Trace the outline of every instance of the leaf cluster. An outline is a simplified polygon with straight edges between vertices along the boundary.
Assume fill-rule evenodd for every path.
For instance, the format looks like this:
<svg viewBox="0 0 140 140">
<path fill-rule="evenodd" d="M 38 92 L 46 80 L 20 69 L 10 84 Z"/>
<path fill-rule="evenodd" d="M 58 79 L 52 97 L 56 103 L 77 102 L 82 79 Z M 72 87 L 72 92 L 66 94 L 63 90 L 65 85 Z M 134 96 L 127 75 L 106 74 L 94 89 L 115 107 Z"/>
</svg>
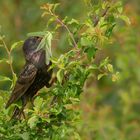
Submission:
<svg viewBox="0 0 140 140">
<path fill-rule="evenodd" d="M 111 64 L 108 56 L 100 61 L 101 62 L 96 63 L 96 58 L 97 52 L 101 50 L 105 43 L 111 43 L 111 36 L 116 25 L 116 20 L 120 18 L 126 21 L 129 21 L 122 13 L 122 8 L 118 2 L 113 2 L 105 1 L 102 3 L 98 3 L 98 5 L 94 5 L 89 1 L 85 1 L 89 9 L 86 19 L 84 21 L 80 21 L 76 19 L 66 17 L 62 20 L 55 12 L 59 4 L 44 4 L 41 8 L 43 11 L 42 17 L 49 16 L 47 27 L 49 28 L 50 24 L 55 24 L 55 27 L 53 31 L 54 34 L 59 32 L 61 28 L 64 28 L 68 36 L 69 44 L 67 45 L 72 47 L 69 51 L 57 58 L 52 55 L 51 48 L 51 44 L 52 36 L 51 32 L 47 31 L 38 32 L 29 34 L 29 36 L 36 35 L 42 36 L 43 38 L 38 48 L 39 49 L 44 48 L 46 52 L 46 65 L 49 61 L 53 62 L 50 68 L 54 70 L 54 76 L 56 79 L 52 87 L 47 90 L 45 89 L 41 90 L 39 95 L 35 98 L 33 106 L 25 109 L 26 119 L 18 121 L 9 121 L 14 104 L 7 110 L 3 109 L 5 104 L 4 100 L 8 98 L 4 96 L 0 96 L 0 100 L 2 110 L 0 113 L 0 137 L 4 139 L 40 139 L 40 137 L 43 139 L 69 139 L 70 136 L 72 140 L 73 139 L 80 139 L 80 137 L 76 130 L 76 125 L 79 121 L 80 115 L 78 107 L 80 100 L 80 96 L 84 91 L 84 87 L 86 82 L 93 74 L 96 80 L 100 80 L 104 76 L 108 75 L 112 77 L 112 81 L 117 81 L 119 78 L 119 73 L 115 71 L 112 64 Z M 13 80 L 8 77 L 0 76 L 0 81 L 4 81 L 8 80 L 12 81 L 11 88 L 13 88 L 16 80 L 16 76 L 13 70 L 12 63 L 12 59 L 11 54 L 12 50 L 19 46 L 22 42 L 14 43 L 9 51 L 8 49 L 2 36 L 1 35 L 0 39 L 8 54 L 8 58 L 0 60 L 0 62 L 7 62 L 10 66 L 13 77 Z M 0 93 L 4 95 L 4 91 Z"/>
</svg>

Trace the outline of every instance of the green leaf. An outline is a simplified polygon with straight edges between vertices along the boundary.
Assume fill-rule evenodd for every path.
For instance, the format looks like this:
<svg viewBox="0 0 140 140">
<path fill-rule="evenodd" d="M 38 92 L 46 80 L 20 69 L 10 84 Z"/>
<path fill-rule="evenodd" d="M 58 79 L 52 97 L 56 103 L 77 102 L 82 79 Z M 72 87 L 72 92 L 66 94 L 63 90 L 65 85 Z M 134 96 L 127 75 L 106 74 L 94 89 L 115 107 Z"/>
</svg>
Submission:
<svg viewBox="0 0 140 140">
<path fill-rule="evenodd" d="M 37 124 L 39 120 L 40 119 L 36 116 L 31 117 L 28 121 L 28 125 L 29 125 L 31 129 L 35 127 Z"/>
<path fill-rule="evenodd" d="M 0 96 L 0 108 L 2 108 L 4 104 L 4 100 L 3 97 Z"/>
<path fill-rule="evenodd" d="M 87 74 L 93 73 L 93 71 L 98 69 L 98 66 L 94 64 L 94 65 L 89 66 L 87 70 L 86 69 Z"/>
<path fill-rule="evenodd" d="M 43 117 L 41 118 L 43 122 L 44 121 L 50 123 L 51 121 L 51 119 L 46 117 L 44 119 Z"/>
<path fill-rule="evenodd" d="M 8 77 L 4 76 L 0 76 L 0 81 L 13 81 Z"/>
<path fill-rule="evenodd" d="M 57 73 L 57 78 L 60 83 L 62 83 L 63 78 L 64 74 L 64 70 L 63 69 L 59 69 L 59 71 Z"/>
<path fill-rule="evenodd" d="M 75 19 L 70 20 L 72 21 L 67 22 L 67 24 L 71 24 L 69 25 L 76 23 L 74 24 L 79 24 L 79 22 Z"/>
<path fill-rule="evenodd" d="M 108 75 L 106 74 L 108 73 L 102 73 L 104 74 L 99 74 L 97 78 L 99 80 L 104 76 Z"/>
<path fill-rule="evenodd" d="M 20 42 L 15 42 L 11 47 L 10 51 L 11 51 L 17 47 L 21 46 L 22 44 L 23 46 L 23 41 L 18 41 Z"/>
<path fill-rule="evenodd" d="M 107 68 L 109 72 L 113 73 L 113 66 L 111 64 L 107 64 Z"/>
<path fill-rule="evenodd" d="M 131 24 L 130 20 L 127 16 L 123 15 L 118 16 L 127 23 L 126 24 L 130 25 Z"/>
<path fill-rule="evenodd" d="M 106 30 L 105 34 L 108 38 L 109 37 L 112 35 L 113 30 L 116 25 L 116 23 L 113 24 L 113 25 Z"/>
<path fill-rule="evenodd" d="M 76 132 L 74 132 L 74 136 L 75 140 L 81 140 L 81 139 L 80 135 Z"/>
<path fill-rule="evenodd" d="M 81 45 L 84 46 L 91 46 L 93 43 L 91 40 L 86 37 L 82 37 L 81 40 Z"/>
<path fill-rule="evenodd" d="M 57 63 L 57 58 L 53 57 L 52 56 L 51 61 L 52 63 L 57 64 L 58 62 Z"/>
<path fill-rule="evenodd" d="M 13 75 L 12 83 L 10 88 L 12 89 L 15 85 L 17 80 L 17 77 L 15 73 Z"/>
<path fill-rule="evenodd" d="M 92 65 L 87 68 L 90 70 L 94 70 L 98 69 L 98 66 L 95 64 Z"/>
<path fill-rule="evenodd" d="M 42 31 L 38 32 L 32 32 L 27 34 L 28 37 L 36 36 L 43 37 L 47 34 L 45 33 L 49 33 L 46 31 Z"/>
<path fill-rule="evenodd" d="M 121 5 L 119 8 L 118 6 L 118 10 L 120 14 L 123 12 L 123 9 Z"/>
<path fill-rule="evenodd" d="M 9 65 L 9 60 L 7 59 L 2 59 L 1 61 L 0 59 L 0 63 L 8 63 Z"/>
<path fill-rule="evenodd" d="M 51 45 L 52 37 L 52 33 L 47 31 L 43 38 L 38 46 L 36 51 L 41 50 L 39 49 L 44 49 L 46 53 L 46 64 L 48 65 L 50 61 L 51 56 L 52 58 Z"/>
<path fill-rule="evenodd" d="M 103 60 L 102 60 L 99 66 L 99 68 L 106 66 L 109 62 L 109 57 L 107 57 Z"/>
<path fill-rule="evenodd" d="M 29 133 L 27 132 L 22 133 L 24 134 L 20 134 L 20 137 L 24 140 L 29 140 L 30 138 L 29 137 Z"/>
<path fill-rule="evenodd" d="M 112 75 L 112 81 L 115 82 L 119 80 L 120 76 L 119 77 L 119 72 L 116 72 L 116 73 Z"/>
<path fill-rule="evenodd" d="M 73 104 L 65 104 L 64 107 L 68 110 L 72 110 L 73 108 Z"/>
<path fill-rule="evenodd" d="M 40 110 L 42 107 L 43 102 L 43 98 L 39 97 L 36 97 L 34 101 L 34 105 L 37 110 Z"/>
<path fill-rule="evenodd" d="M 121 1 L 118 1 L 115 5 L 119 13 L 121 14 L 123 10 L 122 3 Z"/>
<path fill-rule="evenodd" d="M 74 67 L 80 63 L 77 61 L 72 61 L 68 64 L 68 68 L 70 68 Z"/>
<path fill-rule="evenodd" d="M 56 3 L 54 5 L 53 3 L 53 8 L 52 9 L 54 13 L 56 9 L 60 4 L 61 3 Z"/>
<path fill-rule="evenodd" d="M 79 102 L 80 102 L 80 99 L 79 98 L 75 98 L 71 97 L 69 98 L 72 103 Z"/>
<path fill-rule="evenodd" d="M 51 17 L 48 21 L 47 23 L 47 27 L 49 27 L 49 25 L 50 25 L 57 19 L 55 17 Z"/>
<path fill-rule="evenodd" d="M 87 50 L 87 55 L 89 60 L 90 59 L 95 57 L 96 51 L 98 49 L 91 47 Z"/>
<path fill-rule="evenodd" d="M 56 115 L 57 115 L 62 112 L 62 107 L 57 107 L 59 108 L 52 108 L 51 107 L 50 112 L 55 114 Z"/>
</svg>

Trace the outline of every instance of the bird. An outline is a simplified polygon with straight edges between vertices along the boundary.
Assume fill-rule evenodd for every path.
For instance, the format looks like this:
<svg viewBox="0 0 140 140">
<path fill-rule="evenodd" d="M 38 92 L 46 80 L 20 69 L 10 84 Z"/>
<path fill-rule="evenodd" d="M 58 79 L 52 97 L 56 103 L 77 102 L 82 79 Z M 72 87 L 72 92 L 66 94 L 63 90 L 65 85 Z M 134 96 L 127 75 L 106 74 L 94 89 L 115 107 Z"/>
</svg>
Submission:
<svg viewBox="0 0 140 140">
<path fill-rule="evenodd" d="M 39 90 L 45 86 L 49 88 L 50 86 L 49 82 L 50 82 L 52 74 L 52 70 L 49 70 L 49 69 L 51 65 L 51 61 L 48 65 L 45 63 L 46 54 L 44 49 L 37 50 L 37 48 L 40 43 L 42 39 L 42 37 L 37 36 L 33 36 L 28 38 L 24 41 L 22 48 L 25 59 L 25 64 L 22 69 L 19 75 L 17 80 L 10 97 L 7 103 L 5 108 L 7 109 L 10 105 L 17 102 L 21 100 L 22 104 L 22 107 L 20 108 L 16 106 L 15 107 L 13 113 L 12 118 L 16 118 L 20 120 L 22 113 L 25 118 L 24 112 L 24 109 L 26 105 L 29 101 L 32 101 L 33 97 L 36 95 Z"/>
</svg>

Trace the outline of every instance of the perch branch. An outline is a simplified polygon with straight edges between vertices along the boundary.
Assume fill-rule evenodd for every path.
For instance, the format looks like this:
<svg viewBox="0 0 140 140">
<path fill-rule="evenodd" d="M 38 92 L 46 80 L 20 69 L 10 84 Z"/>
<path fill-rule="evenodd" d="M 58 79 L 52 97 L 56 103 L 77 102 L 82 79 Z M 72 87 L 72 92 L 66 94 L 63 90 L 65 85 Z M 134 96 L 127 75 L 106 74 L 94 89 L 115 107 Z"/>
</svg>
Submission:
<svg viewBox="0 0 140 140">
<path fill-rule="evenodd" d="M 59 17 L 58 19 L 58 16 L 54 14 L 54 13 L 50 11 L 50 13 L 54 18 L 55 16 L 56 22 L 57 22 L 63 27 L 66 29 L 69 34 L 70 37 L 73 42 L 74 46 L 74 47 L 78 47 L 78 46 L 71 31 L 69 29 L 67 25 L 65 24 L 64 23 Z"/>
<path fill-rule="evenodd" d="M 109 5 L 105 10 L 104 9 L 101 15 L 101 17 L 105 17 L 110 7 Z M 95 28 L 98 24 L 100 20 L 100 19 L 97 15 L 94 20 L 95 20 L 94 25 Z"/>
</svg>

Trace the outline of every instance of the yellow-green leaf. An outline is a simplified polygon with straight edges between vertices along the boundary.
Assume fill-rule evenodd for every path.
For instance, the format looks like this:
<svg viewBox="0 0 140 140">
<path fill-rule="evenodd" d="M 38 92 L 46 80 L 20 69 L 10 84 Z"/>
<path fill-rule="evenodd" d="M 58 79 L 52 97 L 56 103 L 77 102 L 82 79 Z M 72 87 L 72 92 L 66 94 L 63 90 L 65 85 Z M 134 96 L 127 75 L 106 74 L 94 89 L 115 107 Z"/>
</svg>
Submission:
<svg viewBox="0 0 140 140">
<path fill-rule="evenodd" d="M 30 128 L 34 128 L 38 122 L 38 118 L 39 119 L 37 116 L 35 116 L 31 117 L 28 121 L 28 125 L 29 123 Z"/>
<path fill-rule="evenodd" d="M 112 77 L 112 81 L 115 82 L 119 80 L 119 72 L 116 72 L 116 74 L 113 74 Z"/>
<path fill-rule="evenodd" d="M 0 59 L 0 63 L 8 63 L 9 65 L 9 60 L 7 59 L 2 59 L 1 61 Z"/>
<path fill-rule="evenodd" d="M 108 75 L 105 73 L 101 74 L 99 74 L 97 78 L 99 80 L 104 76 Z"/>
<path fill-rule="evenodd" d="M 0 76 L 0 81 L 13 81 L 8 77 L 4 76 Z"/>
<path fill-rule="evenodd" d="M 62 69 L 60 69 L 57 73 L 57 78 L 60 83 L 62 83 L 63 78 L 64 74 L 64 70 Z"/>
<path fill-rule="evenodd" d="M 126 24 L 130 25 L 131 24 L 130 20 L 127 16 L 123 15 L 118 16 L 123 20 L 124 20 Z"/>
<path fill-rule="evenodd" d="M 43 102 L 43 98 L 39 97 L 37 97 L 34 101 L 34 105 L 37 110 L 40 110 L 42 106 Z"/>
<path fill-rule="evenodd" d="M 15 42 L 11 47 L 10 51 L 11 51 L 17 47 L 21 46 L 23 43 L 23 41 L 18 41 L 20 42 Z"/>
<path fill-rule="evenodd" d="M 15 73 L 13 75 L 12 83 L 10 88 L 12 89 L 15 85 L 17 80 L 17 77 Z"/>
<path fill-rule="evenodd" d="M 113 66 L 111 64 L 107 64 L 107 68 L 109 72 L 113 73 Z"/>
</svg>

